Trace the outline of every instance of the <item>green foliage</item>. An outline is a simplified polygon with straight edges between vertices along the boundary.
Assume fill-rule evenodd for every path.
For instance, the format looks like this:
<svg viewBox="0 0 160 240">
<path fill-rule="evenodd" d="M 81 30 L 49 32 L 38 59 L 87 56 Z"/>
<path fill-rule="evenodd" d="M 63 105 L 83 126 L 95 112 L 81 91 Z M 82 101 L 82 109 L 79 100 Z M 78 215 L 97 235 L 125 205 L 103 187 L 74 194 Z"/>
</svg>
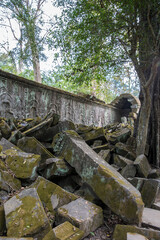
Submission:
<svg viewBox="0 0 160 240">
<path fill-rule="evenodd" d="M 57 20 L 54 31 L 51 31 L 48 40 L 50 47 L 53 47 L 57 49 L 57 53 L 55 55 L 55 62 L 58 62 L 57 70 L 55 71 L 56 79 L 68 81 L 79 84 L 83 83 L 88 84 L 93 81 L 99 83 L 99 86 L 104 85 L 103 81 L 112 88 L 113 93 L 116 86 L 118 93 L 125 91 L 133 92 L 133 87 L 134 83 L 132 84 L 133 77 L 132 77 L 134 70 L 132 63 L 121 44 L 121 40 L 125 41 L 127 37 L 128 25 L 127 21 L 131 22 L 133 19 L 132 13 L 134 13 L 134 1 L 109 1 L 105 0 L 103 1 L 91 0 L 93 1 L 83 0 L 77 1 L 73 0 L 57 1 L 53 1 L 56 6 L 63 7 L 62 15 Z M 138 94 L 139 88 L 137 81 L 134 93 Z M 126 85 L 128 80 L 131 85 Z M 138 79 L 134 75 L 134 79 Z M 126 64 L 128 69 L 126 71 Z"/>
</svg>

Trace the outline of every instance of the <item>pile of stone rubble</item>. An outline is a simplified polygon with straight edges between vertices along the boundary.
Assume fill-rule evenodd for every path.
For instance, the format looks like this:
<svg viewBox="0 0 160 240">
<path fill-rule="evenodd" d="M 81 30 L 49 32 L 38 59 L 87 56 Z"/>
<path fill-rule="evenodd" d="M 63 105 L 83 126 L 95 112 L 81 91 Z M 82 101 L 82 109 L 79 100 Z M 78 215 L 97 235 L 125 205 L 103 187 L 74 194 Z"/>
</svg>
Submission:
<svg viewBox="0 0 160 240">
<path fill-rule="evenodd" d="M 0 230 L 0 239 L 4 239 L 71 240 L 83 239 L 105 223 L 105 212 L 110 211 L 122 219 L 122 224 L 115 224 L 112 240 L 136 240 L 141 239 L 156 240 L 160 240 L 160 174 L 159 169 L 152 168 L 144 155 L 136 156 L 135 152 L 136 144 L 134 137 L 132 137 L 132 128 L 127 124 L 117 123 L 103 127 L 97 127 L 81 125 L 76 125 L 69 121 L 61 121 L 57 114 L 50 113 L 42 119 L 41 118 L 17 120 L 0 118 Z"/>
</svg>

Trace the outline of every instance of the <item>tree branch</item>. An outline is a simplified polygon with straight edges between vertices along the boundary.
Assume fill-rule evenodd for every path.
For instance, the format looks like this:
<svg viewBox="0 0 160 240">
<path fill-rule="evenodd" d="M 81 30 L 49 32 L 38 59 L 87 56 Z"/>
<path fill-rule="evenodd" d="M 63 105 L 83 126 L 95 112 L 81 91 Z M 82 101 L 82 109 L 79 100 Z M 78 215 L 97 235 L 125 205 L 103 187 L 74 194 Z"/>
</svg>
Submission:
<svg viewBox="0 0 160 240">
<path fill-rule="evenodd" d="M 154 82 L 155 79 L 158 71 L 158 69 L 160 66 L 160 57 L 156 56 L 153 60 L 152 64 L 151 71 L 149 79 L 146 83 L 144 87 L 145 87 L 146 90 L 149 86 L 150 86 L 152 82 Z"/>
</svg>

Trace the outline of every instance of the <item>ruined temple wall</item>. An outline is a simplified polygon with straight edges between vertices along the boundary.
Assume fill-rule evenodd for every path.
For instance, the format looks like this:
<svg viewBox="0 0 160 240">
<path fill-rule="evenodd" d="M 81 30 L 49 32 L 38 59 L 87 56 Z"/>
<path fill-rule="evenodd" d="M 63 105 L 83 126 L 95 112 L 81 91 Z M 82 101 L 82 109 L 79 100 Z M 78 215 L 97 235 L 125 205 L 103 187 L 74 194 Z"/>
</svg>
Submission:
<svg viewBox="0 0 160 240">
<path fill-rule="evenodd" d="M 58 89 L 34 82 L 0 70 L 0 117 L 8 117 L 23 118 L 41 116 L 41 117 L 45 116 L 48 112 L 52 110 L 61 116 L 61 120 L 67 119 L 72 121 L 75 123 L 79 123 L 89 125 L 101 126 L 118 121 L 120 121 L 120 111 L 114 107 L 108 105 L 95 102 L 84 98 L 75 94 L 69 93 L 62 90 Z"/>
</svg>

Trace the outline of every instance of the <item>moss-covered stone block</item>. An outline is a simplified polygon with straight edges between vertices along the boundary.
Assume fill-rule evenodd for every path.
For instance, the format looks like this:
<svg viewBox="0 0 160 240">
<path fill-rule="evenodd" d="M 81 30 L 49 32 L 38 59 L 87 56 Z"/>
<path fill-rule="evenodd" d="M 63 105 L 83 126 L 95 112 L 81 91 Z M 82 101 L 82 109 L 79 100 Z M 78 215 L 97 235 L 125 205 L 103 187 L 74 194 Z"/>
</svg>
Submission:
<svg viewBox="0 0 160 240">
<path fill-rule="evenodd" d="M 119 215 L 126 221 L 133 223 L 140 223 L 141 221 L 144 204 L 143 204 L 140 193 L 127 181 L 112 167 L 93 151 L 82 139 L 76 132 L 72 131 L 66 131 L 66 132 L 59 134 L 55 140 L 55 145 L 54 149 L 57 153 L 64 157 L 67 162 L 72 166 L 81 177 L 84 182 L 88 183 L 96 194 L 106 205 L 110 207 L 112 211 Z"/>
<path fill-rule="evenodd" d="M 110 150 L 109 149 L 107 150 L 102 150 L 97 154 L 105 160 L 105 161 L 109 163 L 111 156 Z"/>
<path fill-rule="evenodd" d="M 118 166 L 119 167 L 124 168 L 126 165 L 133 164 L 133 161 L 126 158 L 122 156 L 115 154 L 113 156 L 113 160 L 114 164 Z"/>
<path fill-rule="evenodd" d="M 3 137 L 7 139 L 9 138 L 11 134 L 11 130 L 9 126 L 5 121 L 6 120 L 0 120 L 0 130 Z"/>
<path fill-rule="evenodd" d="M 72 225 L 71 223 L 66 221 L 67 222 L 65 222 L 54 228 L 42 239 L 45 240 L 79 240 L 83 238 L 84 234 L 84 232 L 78 228 Z"/>
<path fill-rule="evenodd" d="M 28 236 L 36 238 L 39 240 L 41 240 L 51 229 L 48 219 L 46 215 L 39 197 L 35 188 L 29 188 L 31 189 L 26 189 L 21 192 L 4 203 L 5 216 L 6 220 L 7 234 L 8 237 L 14 237 L 18 238 L 23 237 L 28 237 Z"/>
<path fill-rule="evenodd" d="M 94 128 L 92 131 L 88 132 L 85 133 L 80 136 L 87 142 L 91 141 L 93 142 L 95 140 L 101 139 L 105 141 L 104 130 L 104 128 L 102 127 L 96 127 L 98 128 Z"/>
<path fill-rule="evenodd" d="M 105 131 L 105 136 L 107 141 L 113 144 L 118 143 L 116 142 L 121 142 L 125 143 L 130 136 L 131 134 L 131 130 L 128 128 L 120 128 L 122 129 L 117 129 L 117 130 L 113 132 Z"/>
<path fill-rule="evenodd" d="M 127 225 L 116 225 L 113 235 L 113 240 L 127 240 L 127 235 L 128 231 L 130 233 L 135 233 L 140 234 L 144 236 L 150 240 L 159 240 L 160 238 L 160 231 L 159 231 L 152 229 L 140 228 L 135 226 Z"/>
<path fill-rule="evenodd" d="M 54 177 L 63 177 L 68 175 L 72 172 L 72 168 L 71 167 L 64 159 L 60 158 L 50 158 L 46 160 L 46 165 L 45 169 L 43 173 L 43 175 L 46 179 L 50 179 Z"/>
<path fill-rule="evenodd" d="M 9 168 L 10 168 L 17 178 L 24 179 L 28 179 L 33 180 L 37 177 L 37 173 L 36 171 L 38 167 L 39 163 L 41 159 L 40 155 L 30 154 L 32 153 L 19 152 L 18 150 L 14 149 L 9 149 L 4 152 L 5 153 L 7 157 L 6 158 L 6 162 Z"/>
<path fill-rule="evenodd" d="M 45 164 L 46 159 L 51 158 L 53 158 L 54 157 L 52 153 L 47 150 L 36 138 L 32 137 L 24 137 L 22 138 L 18 141 L 17 146 L 23 151 L 28 153 L 32 153 L 37 154 L 41 156 L 41 160 L 39 164 L 41 169 L 42 168 L 44 168 L 42 167 L 46 165 Z"/>
<path fill-rule="evenodd" d="M 119 142 L 117 143 L 116 143 L 115 147 L 115 151 L 117 154 L 129 159 L 134 161 L 136 158 L 136 154 L 134 150 L 129 146 L 123 143 Z"/>
<path fill-rule="evenodd" d="M 42 177 L 38 177 L 37 180 L 30 186 L 36 188 L 37 191 L 40 198 L 42 202 L 48 209 L 54 216 L 55 214 L 55 209 L 74 200 L 78 198 L 79 197 L 74 194 L 70 193 L 66 191 L 54 183 L 49 181 Z"/>
<path fill-rule="evenodd" d="M 93 231 L 94 231 L 100 226 L 103 224 L 103 212 L 102 208 L 82 198 L 78 198 L 77 200 L 73 201 L 66 205 L 61 206 L 63 207 L 58 208 L 58 215 L 56 218 L 56 222 L 58 223 L 62 223 L 66 221 L 68 221 L 72 223 L 75 226 L 84 231 L 84 236 L 90 235 L 88 234 Z"/>
<path fill-rule="evenodd" d="M 9 193 L 10 192 L 12 191 L 10 190 L 15 190 L 15 191 L 20 189 L 21 187 L 21 183 L 19 179 L 16 179 L 13 175 L 12 176 L 10 172 L 4 170 L 0 170 L 0 190 L 3 190 Z"/>
<path fill-rule="evenodd" d="M 147 159 L 145 155 L 142 154 L 138 156 L 134 162 L 134 163 L 137 168 L 138 173 L 140 177 L 145 177 L 146 179 L 151 170 L 151 168 Z"/>
<path fill-rule="evenodd" d="M 160 200 L 160 182 L 159 180 L 149 179 L 145 181 L 141 191 L 142 198 L 144 203 L 146 207 L 151 207 L 153 203 L 159 200 Z"/>
</svg>

